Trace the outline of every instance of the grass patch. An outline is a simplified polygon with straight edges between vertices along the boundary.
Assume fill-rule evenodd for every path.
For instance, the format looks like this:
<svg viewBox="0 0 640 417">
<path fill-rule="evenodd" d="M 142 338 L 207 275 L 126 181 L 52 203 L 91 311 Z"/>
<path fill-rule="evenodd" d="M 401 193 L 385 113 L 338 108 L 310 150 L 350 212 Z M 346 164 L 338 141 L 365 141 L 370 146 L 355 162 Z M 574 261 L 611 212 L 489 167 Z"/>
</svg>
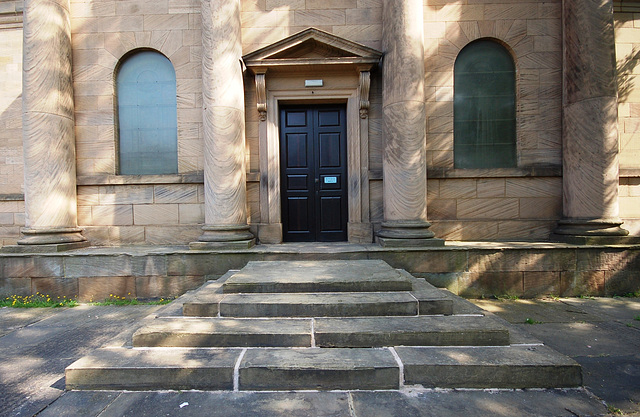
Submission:
<svg viewBox="0 0 640 417">
<path fill-rule="evenodd" d="M 635 315 L 634 320 L 639 321 L 640 321 L 640 315 L 637 316 L 636 317 Z"/>
<path fill-rule="evenodd" d="M 494 298 L 500 301 L 513 300 L 519 300 L 519 296 L 518 295 L 504 294 L 502 295 L 494 295 Z"/>
<path fill-rule="evenodd" d="M 610 414 L 622 415 L 624 413 L 620 409 L 612 405 L 607 405 L 607 409 Z"/>
<path fill-rule="evenodd" d="M 101 306 L 116 306 L 139 305 L 164 305 L 170 303 L 174 298 L 168 299 L 162 298 L 155 300 L 139 300 L 135 298 L 122 297 L 111 294 L 110 293 L 109 298 L 101 301 L 91 301 L 87 304 Z"/>
<path fill-rule="evenodd" d="M 65 296 L 61 297 L 53 297 L 47 294 L 38 293 L 26 296 L 13 295 L 0 299 L 0 308 L 8 307 L 15 308 L 45 308 L 68 307 L 75 307 L 80 305 L 76 297 L 69 298 Z M 102 301 L 89 301 L 89 305 L 105 306 L 148 305 L 164 305 L 170 303 L 174 298 L 166 298 L 139 300 L 135 298 L 120 297 L 112 294 L 108 298 Z"/>
<path fill-rule="evenodd" d="M 60 297 L 51 297 L 50 295 L 37 292 L 37 294 L 25 296 L 14 295 L 0 299 L 0 307 L 25 308 L 35 308 L 58 307 L 74 307 L 79 305 L 76 298 L 67 298 L 66 296 Z"/>
<path fill-rule="evenodd" d="M 533 325 L 538 324 L 542 324 L 543 322 L 535 320 L 530 318 L 526 318 L 525 323 L 528 324 Z"/>
<path fill-rule="evenodd" d="M 623 294 L 617 294 L 613 295 L 613 298 L 640 298 L 640 291 L 636 291 L 634 292 L 630 292 Z"/>
</svg>

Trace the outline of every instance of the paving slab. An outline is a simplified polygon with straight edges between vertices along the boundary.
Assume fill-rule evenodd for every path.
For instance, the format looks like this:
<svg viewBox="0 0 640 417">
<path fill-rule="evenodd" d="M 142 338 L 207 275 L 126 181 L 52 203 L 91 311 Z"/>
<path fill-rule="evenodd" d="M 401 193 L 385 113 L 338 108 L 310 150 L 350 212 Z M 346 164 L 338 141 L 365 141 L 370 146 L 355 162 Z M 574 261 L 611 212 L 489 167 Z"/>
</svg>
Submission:
<svg viewBox="0 0 640 417">
<path fill-rule="evenodd" d="M 422 316 L 418 317 L 386 317 L 364 318 L 322 318 L 316 319 L 314 328 L 316 345 L 322 347 L 369 347 L 402 346 L 493 346 L 509 344 L 509 333 L 507 329 L 496 321 L 483 316 L 476 317 L 438 316 Z"/>
<path fill-rule="evenodd" d="M 404 366 L 405 383 L 409 385 L 417 384 L 430 388 L 546 388 L 579 387 L 582 383 L 580 366 L 573 360 L 545 346 L 510 346 L 500 347 L 397 347 L 396 351 Z"/>
<path fill-rule="evenodd" d="M 99 417 L 132 416 L 138 417 L 165 416 L 191 416 L 234 417 L 245 416 L 278 417 L 282 416 L 303 417 L 313 416 L 322 417 L 464 417 L 509 416 L 530 417 L 551 416 L 566 417 L 607 415 L 606 406 L 583 389 L 527 390 L 427 390 L 406 389 L 401 391 L 270 392 L 222 392 L 182 391 L 140 392 L 100 391 L 94 392 L 70 391 L 40 413 L 37 417 L 53 417 L 68 416 Z"/>
<path fill-rule="evenodd" d="M 194 389 L 218 390 L 223 389 L 233 389 L 233 369 L 241 351 L 237 349 L 149 349 L 99 349 L 83 357 L 67 367 L 65 373 L 67 389 L 98 390 Z"/>
<path fill-rule="evenodd" d="M 609 318 L 626 323 L 633 323 L 635 318 L 640 316 L 640 298 L 615 297 L 611 298 L 599 297 L 589 297 L 585 298 L 564 298 L 560 300 L 564 303 L 590 312 L 601 320 L 604 318 Z M 638 324 L 640 322 L 635 320 Z"/>
<path fill-rule="evenodd" d="M 526 305 L 526 314 L 536 318 L 540 323 L 531 325 L 517 324 L 512 327 L 516 331 L 527 332 L 557 351 L 573 358 L 582 366 L 584 385 L 606 403 L 621 410 L 625 415 L 640 414 L 640 370 L 638 360 L 640 341 L 640 334 L 635 317 L 640 309 L 640 298 L 613 298 L 589 297 L 587 298 L 562 298 L 558 300 L 540 302 L 531 300 L 490 301 L 488 305 L 499 305 L 501 310 L 495 313 L 509 318 L 515 322 L 519 322 L 523 316 L 522 304 Z M 486 300 L 472 300 L 481 305 L 487 305 Z M 568 305 L 570 309 L 566 309 L 561 305 Z M 575 310 L 585 312 L 575 314 Z"/>
<path fill-rule="evenodd" d="M 19 329 L 23 328 L 52 316 L 64 309 L 63 307 L 57 310 L 52 308 L 16 308 L 2 307 L 0 310 L 0 337 Z"/>
<path fill-rule="evenodd" d="M 122 393 L 118 391 L 75 391 L 71 392 L 66 392 L 59 397 L 54 403 L 43 410 L 38 416 L 42 417 L 81 416 L 87 417 L 100 415 L 107 406 L 116 400 Z"/>
<path fill-rule="evenodd" d="M 399 367 L 391 352 L 386 349 L 368 349 L 364 348 L 344 349 L 326 349 L 313 348 L 309 349 L 248 349 L 239 366 L 240 390 L 306 390 L 315 389 L 319 390 L 378 389 L 397 389 L 399 385 Z"/>
<path fill-rule="evenodd" d="M 248 263 L 246 267 L 236 273 L 224 283 L 224 293 L 250 293 L 325 292 L 410 291 L 412 287 L 411 279 L 392 268 L 385 262 L 377 260 L 353 260 L 351 261 L 254 261 Z"/>
<path fill-rule="evenodd" d="M 220 315 L 227 317 L 341 317 L 364 316 L 407 316 L 418 315 L 418 304 L 416 299 L 407 292 L 356 292 L 354 293 L 305 293 L 249 294 L 229 294 L 219 303 Z"/>
<path fill-rule="evenodd" d="M 480 307 L 499 316 L 512 323 L 523 324 L 527 319 L 547 323 L 567 323 L 579 321 L 590 321 L 594 322 L 603 321 L 604 319 L 582 308 L 578 305 L 571 305 L 558 300 L 546 299 L 501 300 L 489 299 L 478 299 L 473 302 Z"/>
<path fill-rule="evenodd" d="M 0 416 L 32 416 L 47 406 L 64 392 L 64 369 L 77 359 L 110 342 L 123 332 L 133 332 L 141 319 L 157 310 L 159 306 L 98 306 L 82 305 L 74 308 L 55 309 L 51 308 L 33 309 L 10 309 L 4 317 L 10 316 L 28 311 L 27 317 L 38 312 L 43 318 L 27 326 L 18 328 L 0 337 Z"/>
<path fill-rule="evenodd" d="M 570 390 L 474 390 L 470 391 L 446 390 L 408 390 L 401 392 L 356 392 L 352 393 L 354 415 L 358 417 L 370 416 L 383 417 L 472 417 L 501 416 L 508 417 L 517 416 L 521 417 L 544 416 L 568 417 L 605 415 L 607 410 L 601 402 L 583 390 L 572 389 Z"/>
<path fill-rule="evenodd" d="M 576 358 L 583 368 L 584 386 L 599 398 L 606 399 L 607 404 L 619 409 L 626 415 L 633 413 L 640 415 L 640 353 L 635 355 L 596 357 L 580 357 Z"/>
<path fill-rule="evenodd" d="M 640 412 L 640 330 L 629 327 L 617 321 L 613 320 L 604 322 L 560 323 L 545 323 L 537 325 L 519 325 L 539 338 L 544 339 L 547 345 L 560 352 L 569 355 L 581 365 L 583 372 L 584 384 L 589 390 L 609 404 L 621 410 L 626 414 Z"/>
<path fill-rule="evenodd" d="M 227 318 L 207 319 L 173 319 L 157 320 L 152 324 L 139 329 L 133 336 L 133 347 L 294 347 L 311 347 L 312 340 L 311 331 L 312 324 L 310 319 L 231 319 Z"/>
<path fill-rule="evenodd" d="M 167 391 L 163 392 L 129 392 L 117 393 L 117 397 L 106 404 L 102 400 L 103 411 L 77 414 L 65 414 L 65 410 L 89 410 L 76 404 L 85 398 L 79 398 L 83 392 L 69 392 L 40 415 L 44 417 L 59 417 L 64 415 L 90 417 L 119 417 L 128 416 L 143 417 L 170 416 L 199 417 L 203 416 L 220 417 L 247 416 L 274 417 L 288 416 L 295 417 L 351 417 L 349 410 L 349 394 L 345 392 L 288 392 L 268 393 L 256 392 L 252 393 L 240 392 L 200 392 L 196 391 L 186 392 Z"/>
<path fill-rule="evenodd" d="M 572 357 L 604 357 L 612 355 L 632 355 L 640 352 L 640 331 L 615 322 L 600 322 L 596 323 L 582 322 L 575 323 L 544 323 L 533 325 L 516 325 L 516 327 L 526 331 L 534 336 L 544 340 L 545 344 L 558 351 L 568 354 Z"/>
</svg>

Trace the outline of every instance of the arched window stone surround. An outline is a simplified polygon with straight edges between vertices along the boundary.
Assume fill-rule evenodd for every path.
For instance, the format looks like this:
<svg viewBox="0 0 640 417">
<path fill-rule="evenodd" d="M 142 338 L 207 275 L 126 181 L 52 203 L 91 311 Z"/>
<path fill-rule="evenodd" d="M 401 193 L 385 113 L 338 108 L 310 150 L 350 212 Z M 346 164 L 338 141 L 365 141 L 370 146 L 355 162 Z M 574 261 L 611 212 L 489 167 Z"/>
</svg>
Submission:
<svg viewBox="0 0 640 417">
<path fill-rule="evenodd" d="M 176 174 L 178 169 L 177 152 L 177 117 L 176 76 L 172 63 L 163 55 L 153 50 L 139 50 L 125 56 L 118 67 L 116 78 L 116 91 L 118 115 L 118 127 L 119 173 L 125 175 Z"/>
<path fill-rule="evenodd" d="M 561 34 L 559 25 L 545 29 L 544 36 L 540 34 L 540 28 L 527 24 L 526 20 L 487 21 L 474 22 L 448 22 L 442 37 L 427 40 L 425 57 L 427 117 L 428 121 L 427 142 L 428 177 L 432 179 L 445 178 L 506 177 L 537 176 L 559 176 L 562 156 L 560 111 L 562 100 L 561 76 L 562 72 L 562 58 L 559 39 L 556 46 L 540 51 L 535 48 L 536 36 L 547 42 L 555 41 Z M 489 38 L 505 46 L 513 57 L 516 73 L 516 122 L 517 168 L 470 169 L 460 170 L 454 168 L 453 145 L 453 77 L 455 60 L 462 49 L 470 43 L 482 38 Z M 549 25 L 556 20 L 548 20 Z"/>
<path fill-rule="evenodd" d="M 515 65 L 509 51 L 499 43 L 489 39 L 479 39 L 465 46 L 458 55 L 454 67 L 454 167 L 459 168 L 508 168 L 516 166 L 516 128 Z"/>
</svg>

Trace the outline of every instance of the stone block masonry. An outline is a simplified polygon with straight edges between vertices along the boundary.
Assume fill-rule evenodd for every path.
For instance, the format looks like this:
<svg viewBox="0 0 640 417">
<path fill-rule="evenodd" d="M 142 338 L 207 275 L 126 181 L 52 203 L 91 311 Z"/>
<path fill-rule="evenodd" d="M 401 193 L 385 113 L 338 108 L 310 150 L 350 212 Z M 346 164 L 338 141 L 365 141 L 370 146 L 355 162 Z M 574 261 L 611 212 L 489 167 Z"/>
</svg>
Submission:
<svg viewBox="0 0 640 417">
<path fill-rule="evenodd" d="M 640 272 L 640 246 L 578 246 L 563 244 L 458 243 L 441 248 L 389 250 L 375 245 L 339 245 L 331 252 L 300 248 L 295 245 L 262 246 L 244 251 L 190 251 L 185 247 L 88 248 L 56 254 L 29 255 L 25 254 L 0 254 L 0 295 L 26 295 L 44 291 L 53 296 L 80 296 L 81 301 L 105 299 L 111 294 L 123 297 L 136 297 L 143 298 L 176 296 L 201 285 L 207 280 L 219 278 L 230 270 L 243 268 L 249 261 L 266 260 L 306 260 L 377 259 L 385 261 L 395 268 L 401 268 L 440 287 L 445 287 L 456 294 L 468 297 L 507 295 L 522 297 L 591 295 L 596 296 L 622 295 L 640 290 L 640 282 L 636 279 Z M 201 232 L 199 228 L 194 228 L 194 236 Z"/>
</svg>

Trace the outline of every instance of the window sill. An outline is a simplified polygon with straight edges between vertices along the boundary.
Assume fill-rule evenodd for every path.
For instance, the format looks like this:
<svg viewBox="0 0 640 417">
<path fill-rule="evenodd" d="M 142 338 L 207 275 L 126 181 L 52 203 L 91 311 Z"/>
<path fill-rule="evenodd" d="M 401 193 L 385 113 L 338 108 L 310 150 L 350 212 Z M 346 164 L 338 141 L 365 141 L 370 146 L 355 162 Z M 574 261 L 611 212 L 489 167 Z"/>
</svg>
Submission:
<svg viewBox="0 0 640 417">
<path fill-rule="evenodd" d="M 452 178 L 498 178 L 521 177 L 562 177 L 562 167 L 558 165 L 531 165 L 514 168 L 500 168 L 468 169 L 444 168 L 434 167 L 428 168 L 428 173 L 427 178 L 431 179 Z"/>
<path fill-rule="evenodd" d="M 620 168 L 619 171 L 619 177 L 635 178 L 640 177 L 640 169 L 636 168 Z"/>
<path fill-rule="evenodd" d="M 24 194 L 18 193 L 16 194 L 0 194 L 0 201 L 23 201 L 24 199 Z"/>
<path fill-rule="evenodd" d="M 148 175 L 109 175 L 111 174 L 80 176 L 77 177 L 77 184 L 82 186 L 89 185 L 133 185 L 156 184 L 176 184 L 203 183 L 203 173 L 193 173 L 191 174 Z"/>
<path fill-rule="evenodd" d="M 77 176 L 77 185 L 81 186 L 104 185 L 134 185 L 157 184 L 204 184 L 204 176 L 202 172 L 195 172 L 197 173 L 183 174 L 155 175 L 116 175 L 110 174 L 82 176 Z M 260 173 L 252 172 L 247 174 L 247 182 L 254 182 L 259 181 Z"/>
</svg>

